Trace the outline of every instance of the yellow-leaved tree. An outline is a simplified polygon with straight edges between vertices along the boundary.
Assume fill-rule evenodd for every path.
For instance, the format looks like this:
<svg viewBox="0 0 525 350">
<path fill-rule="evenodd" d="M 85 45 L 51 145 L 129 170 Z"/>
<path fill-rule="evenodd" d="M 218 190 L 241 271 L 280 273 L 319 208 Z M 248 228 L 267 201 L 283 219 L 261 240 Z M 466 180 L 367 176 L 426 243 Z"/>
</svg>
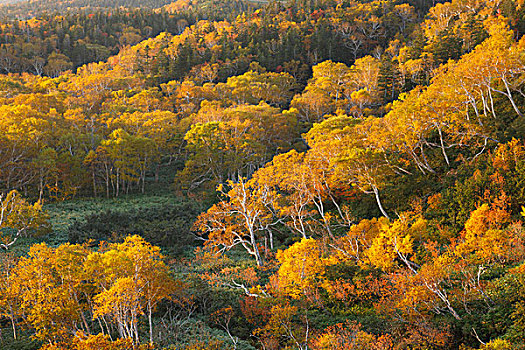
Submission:
<svg viewBox="0 0 525 350">
<path fill-rule="evenodd" d="M 275 211 L 275 202 L 276 194 L 267 186 L 252 179 L 248 180 L 240 178 L 238 183 L 228 182 L 231 190 L 227 192 L 222 192 L 222 186 L 219 186 L 219 190 L 224 195 L 225 199 L 212 207 L 205 213 L 201 214 L 195 223 L 195 227 L 201 235 L 207 235 L 206 246 L 226 251 L 240 244 L 249 254 L 254 257 L 258 266 L 263 266 L 264 262 L 261 252 L 261 240 L 267 237 L 270 242 L 270 247 L 273 247 L 272 227 L 281 221 Z"/>
<path fill-rule="evenodd" d="M 41 203 L 37 202 L 33 204 L 28 203 L 15 189 L 9 193 L 0 195 L 0 248 L 7 250 L 21 237 L 26 236 L 31 234 L 35 235 L 47 232 L 49 228 L 46 214 L 43 212 Z"/>
<path fill-rule="evenodd" d="M 167 265 L 162 261 L 163 257 L 159 248 L 151 245 L 139 236 L 135 235 L 127 237 L 123 243 L 111 244 L 100 252 L 91 253 L 86 260 L 86 270 L 95 281 L 101 291 L 94 299 L 95 305 L 93 318 L 101 318 L 106 325 L 108 320 L 115 322 L 121 338 L 132 338 L 135 343 L 139 343 L 138 317 L 146 313 L 148 319 L 150 343 L 153 343 L 153 327 L 152 314 L 158 302 L 170 296 L 178 286 L 170 276 Z"/>
<path fill-rule="evenodd" d="M 319 287 L 324 280 L 325 271 L 326 267 L 330 265 L 330 259 L 324 258 L 319 242 L 314 239 L 308 239 L 304 238 L 284 251 L 279 250 L 276 257 L 281 265 L 278 271 L 278 287 L 279 291 L 293 298 L 298 299 L 305 297 L 315 302 L 319 301 Z"/>
<path fill-rule="evenodd" d="M 84 246 L 67 244 L 55 249 L 43 243 L 32 246 L 28 256 L 21 259 L 14 270 L 11 285 L 12 294 L 18 297 L 20 304 L 20 309 L 27 322 L 36 331 L 35 338 L 52 342 L 65 341 L 73 337 L 76 331 L 90 331 L 85 314 L 85 305 L 81 305 L 81 300 L 84 296 L 87 286 L 85 282 L 87 278 L 84 272 L 83 264 L 88 252 Z"/>
</svg>

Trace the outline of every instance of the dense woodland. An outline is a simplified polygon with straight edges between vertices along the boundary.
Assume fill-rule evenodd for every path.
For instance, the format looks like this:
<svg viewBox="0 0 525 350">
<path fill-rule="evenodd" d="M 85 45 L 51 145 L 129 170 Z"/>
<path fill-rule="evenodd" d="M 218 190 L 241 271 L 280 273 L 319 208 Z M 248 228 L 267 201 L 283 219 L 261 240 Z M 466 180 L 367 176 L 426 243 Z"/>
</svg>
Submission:
<svg viewBox="0 0 525 350">
<path fill-rule="evenodd" d="M 272 2 L 214 1 L 123 1 L 118 3 L 38 0 L 0 7 L 4 18 L 0 24 L 0 214 L 0 349 L 57 350 L 186 349 L 416 350 L 525 349 L 525 36 L 525 6 L 522 1 L 456 0 L 449 2 L 375 0 L 371 1 L 333 0 Z"/>
<path fill-rule="evenodd" d="M 3 0 L 0 4 L 4 3 L 0 8 L 0 13 L 8 18 L 29 19 L 43 14 L 58 13 L 64 14 L 74 12 L 81 12 L 124 8 L 129 9 L 157 9 L 163 6 L 170 4 L 171 0 L 90 0 L 64 0 L 52 2 L 47 0 Z"/>
</svg>

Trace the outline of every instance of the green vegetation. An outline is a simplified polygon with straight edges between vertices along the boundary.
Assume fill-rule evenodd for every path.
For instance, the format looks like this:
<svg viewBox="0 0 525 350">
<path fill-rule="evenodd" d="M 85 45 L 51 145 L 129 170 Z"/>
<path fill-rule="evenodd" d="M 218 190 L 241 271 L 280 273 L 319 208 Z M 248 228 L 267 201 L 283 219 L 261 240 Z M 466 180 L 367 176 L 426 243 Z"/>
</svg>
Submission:
<svg viewBox="0 0 525 350">
<path fill-rule="evenodd" d="M 0 349 L 63 350 L 210 349 L 417 350 L 524 349 L 525 344 L 523 312 L 525 308 L 525 140 L 523 132 L 525 105 L 525 5 L 520 1 L 487 2 L 466 0 L 432 3 L 417 1 L 289 1 L 285 2 L 203 1 L 89 1 L 38 1 L 1 7 L 6 16 L 0 28 L 0 104 Z"/>
</svg>

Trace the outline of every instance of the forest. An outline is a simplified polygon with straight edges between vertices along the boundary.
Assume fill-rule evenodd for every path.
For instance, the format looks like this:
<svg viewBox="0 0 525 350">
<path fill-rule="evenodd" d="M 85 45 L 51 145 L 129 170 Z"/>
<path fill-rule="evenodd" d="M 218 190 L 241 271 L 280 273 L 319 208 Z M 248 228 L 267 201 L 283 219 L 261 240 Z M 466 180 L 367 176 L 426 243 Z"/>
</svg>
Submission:
<svg viewBox="0 0 525 350">
<path fill-rule="evenodd" d="M 242 0 L 95 0 L 33 0 L 0 5 L 0 349 L 12 350 L 292 350 L 525 350 L 525 26 L 525 3 L 521 0 L 297 0 L 261 2 Z"/>
</svg>

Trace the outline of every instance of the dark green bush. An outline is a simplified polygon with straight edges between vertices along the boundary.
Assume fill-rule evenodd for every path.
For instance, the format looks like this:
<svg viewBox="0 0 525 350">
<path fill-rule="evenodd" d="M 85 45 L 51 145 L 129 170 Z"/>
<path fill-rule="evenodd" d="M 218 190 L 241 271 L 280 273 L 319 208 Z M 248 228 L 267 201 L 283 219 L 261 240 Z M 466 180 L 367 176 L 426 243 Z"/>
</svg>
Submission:
<svg viewBox="0 0 525 350">
<path fill-rule="evenodd" d="M 168 248 L 175 254 L 179 255 L 185 252 L 186 248 L 194 243 L 194 237 L 191 232 L 191 228 L 197 216 L 202 210 L 199 205 L 189 202 L 180 202 L 159 206 L 141 207 L 128 210 L 114 209 L 88 215 L 70 225 L 68 231 L 68 238 L 71 243 L 83 243 L 91 240 L 95 243 L 102 241 L 114 242 L 124 236 L 131 234 L 138 234 L 154 245 Z"/>
<path fill-rule="evenodd" d="M 16 341 L 13 337 L 11 327 L 5 328 L 0 328 L 0 350 L 36 350 L 40 348 L 42 344 L 40 342 L 33 339 L 27 334 L 18 334 Z M 20 328 L 16 331 L 20 332 Z M 0 327 L 3 326 L 0 322 Z"/>
</svg>

